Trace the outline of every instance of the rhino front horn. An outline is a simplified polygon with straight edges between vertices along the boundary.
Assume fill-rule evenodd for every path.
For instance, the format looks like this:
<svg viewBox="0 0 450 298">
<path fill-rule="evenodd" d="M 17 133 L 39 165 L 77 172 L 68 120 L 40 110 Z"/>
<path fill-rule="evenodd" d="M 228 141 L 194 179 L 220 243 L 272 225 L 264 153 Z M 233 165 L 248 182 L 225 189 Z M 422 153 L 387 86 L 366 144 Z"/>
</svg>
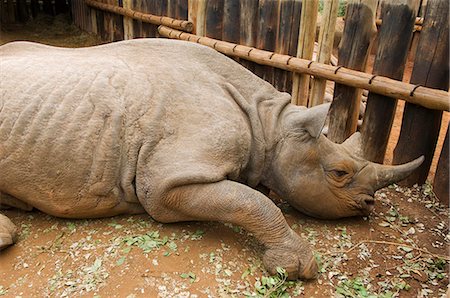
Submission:
<svg viewBox="0 0 450 298">
<path fill-rule="evenodd" d="M 374 189 L 377 190 L 402 180 L 409 176 L 412 172 L 420 166 L 424 160 L 424 156 L 420 156 L 420 157 L 412 161 L 405 164 L 392 166 L 383 165 L 375 164 L 376 170 L 375 172 L 376 174 L 374 186 Z"/>
</svg>

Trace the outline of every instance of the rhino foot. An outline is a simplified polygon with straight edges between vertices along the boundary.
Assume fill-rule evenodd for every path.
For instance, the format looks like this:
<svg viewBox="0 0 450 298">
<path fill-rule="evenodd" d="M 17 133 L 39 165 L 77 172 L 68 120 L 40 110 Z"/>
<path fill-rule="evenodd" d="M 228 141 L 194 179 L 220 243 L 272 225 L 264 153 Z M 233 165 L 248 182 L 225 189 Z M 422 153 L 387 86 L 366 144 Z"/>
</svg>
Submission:
<svg viewBox="0 0 450 298">
<path fill-rule="evenodd" d="M 318 271 L 318 265 L 308 243 L 299 237 L 293 230 L 290 234 L 294 234 L 289 241 L 287 241 L 280 245 L 267 249 L 264 254 L 263 258 L 263 262 L 267 270 L 273 275 L 277 274 L 277 268 L 281 267 L 286 270 L 288 280 L 305 279 L 313 279 L 317 277 Z"/>
<path fill-rule="evenodd" d="M 12 223 L 10 219 L 4 215 L 0 214 L 0 250 L 1 250 L 15 243 L 18 235 L 16 226 Z"/>
</svg>

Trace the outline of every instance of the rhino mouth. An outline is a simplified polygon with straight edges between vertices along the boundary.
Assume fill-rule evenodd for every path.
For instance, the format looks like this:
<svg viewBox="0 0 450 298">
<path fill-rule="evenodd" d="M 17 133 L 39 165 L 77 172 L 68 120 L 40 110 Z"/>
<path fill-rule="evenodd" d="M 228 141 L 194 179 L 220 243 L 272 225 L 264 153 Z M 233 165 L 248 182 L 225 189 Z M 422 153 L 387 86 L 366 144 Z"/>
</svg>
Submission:
<svg viewBox="0 0 450 298">
<path fill-rule="evenodd" d="M 373 196 L 368 195 L 364 194 L 365 195 L 360 196 L 360 209 L 363 214 L 363 215 L 367 216 L 368 215 L 373 211 L 375 204 L 375 200 Z"/>
</svg>

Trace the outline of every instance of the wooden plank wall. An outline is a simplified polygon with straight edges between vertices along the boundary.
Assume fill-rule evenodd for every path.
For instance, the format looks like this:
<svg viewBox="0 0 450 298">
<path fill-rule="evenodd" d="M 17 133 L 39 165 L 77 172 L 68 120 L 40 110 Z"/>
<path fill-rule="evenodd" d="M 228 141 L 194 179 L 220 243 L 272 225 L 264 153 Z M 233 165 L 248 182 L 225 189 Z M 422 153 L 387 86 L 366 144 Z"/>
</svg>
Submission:
<svg viewBox="0 0 450 298">
<path fill-rule="evenodd" d="M 244 44 L 279 53 L 295 55 L 297 48 L 301 9 L 301 0 L 257 0 L 247 1 L 225 0 L 207 0 L 206 5 L 204 28 L 206 36 L 227 41 Z M 90 8 L 85 5 L 83 0 L 72 0 L 72 9 L 75 23 L 84 30 L 96 33 L 105 41 L 115 41 L 129 38 L 152 37 L 158 37 L 156 25 L 149 24 L 136 20 L 132 20 L 106 12 Z M 171 17 L 177 19 L 187 20 L 189 3 L 194 8 L 199 0 L 99 0 L 100 2 L 117 5 L 145 13 Z M 239 61 L 245 66 L 282 91 L 292 92 L 292 73 L 271 67 L 258 65 L 247 61 Z"/>
<path fill-rule="evenodd" d="M 128 0 L 100 0 L 107 3 L 118 5 L 142 12 L 185 20 L 192 19 L 197 34 L 292 56 L 296 55 L 300 28 L 302 0 Z M 381 26 L 391 26 L 396 21 L 390 22 L 388 17 L 385 22 L 377 21 L 379 35 L 374 43 L 371 35 L 376 26 L 373 13 L 364 18 L 355 10 L 368 8 L 365 12 L 377 12 L 377 18 L 383 17 L 380 1 L 374 0 L 348 0 L 346 26 L 339 50 L 339 65 L 365 71 L 367 58 L 371 49 L 376 53 L 374 73 L 378 75 L 386 75 L 401 80 L 403 76 L 403 66 L 406 48 L 410 44 L 409 60 L 415 57 L 415 48 L 421 35 L 415 33 L 411 43 L 411 32 L 402 32 L 401 28 L 386 29 Z M 98 33 L 105 41 L 144 37 L 158 37 L 155 25 L 147 24 L 87 7 L 82 0 L 72 0 L 72 11 L 74 22 L 84 30 Z M 337 109 L 337 100 L 331 112 L 331 119 L 339 120 L 340 125 L 335 125 L 330 121 L 331 137 L 335 134 L 336 141 L 341 142 L 356 129 L 356 118 L 361 90 L 338 85 L 334 98 L 339 97 L 343 108 Z M 365 124 L 364 139 L 379 138 L 382 143 L 373 146 L 379 151 L 384 153 L 387 139 L 391 128 L 391 120 L 387 121 L 375 107 L 379 106 L 370 104 L 366 115 L 377 115 Z M 292 73 L 286 71 L 241 60 L 240 63 L 282 91 L 292 92 Z M 425 16 L 424 29 L 435 21 L 431 18 L 442 19 L 448 11 L 448 0 L 434 0 L 441 5 L 447 4 L 447 9 L 438 17 L 429 10 L 424 5 L 430 1 L 418 0 L 402 0 L 401 2 L 389 0 L 392 9 L 397 9 L 399 14 L 410 14 L 409 7 L 401 4 L 409 3 L 411 7 L 417 3 L 417 16 Z M 444 38 L 430 40 L 417 56 L 416 63 L 420 64 L 421 56 L 433 52 L 428 49 L 439 49 Z M 360 40 L 364 50 L 359 52 L 355 50 L 355 35 L 364 31 L 368 34 Z M 402 55 L 394 70 L 387 69 L 390 65 L 389 59 L 396 59 L 397 55 Z M 368 158 L 381 162 L 384 154 L 370 156 Z M 412 82 L 428 85 L 426 83 L 413 76 Z M 393 47 L 401 48 L 395 55 L 388 55 L 390 50 L 396 51 Z M 413 16 L 409 16 L 405 26 L 409 28 Z M 423 178 L 415 178 L 408 183 L 422 182 Z M 371 102 L 375 101 L 376 94 L 371 94 Z M 432 139 L 429 146 L 434 148 L 435 140 Z M 391 43 L 396 38 L 404 42 Z M 337 126 L 346 128 L 335 132 Z M 347 120 L 341 115 L 351 115 Z M 371 81 L 377 81 L 377 77 L 373 76 Z M 449 88 L 440 85 L 435 88 Z M 440 63 L 448 66 L 448 54 L 447 63 Z M 394 107 L 390 107 L 391 115 Z"/>
</svg>

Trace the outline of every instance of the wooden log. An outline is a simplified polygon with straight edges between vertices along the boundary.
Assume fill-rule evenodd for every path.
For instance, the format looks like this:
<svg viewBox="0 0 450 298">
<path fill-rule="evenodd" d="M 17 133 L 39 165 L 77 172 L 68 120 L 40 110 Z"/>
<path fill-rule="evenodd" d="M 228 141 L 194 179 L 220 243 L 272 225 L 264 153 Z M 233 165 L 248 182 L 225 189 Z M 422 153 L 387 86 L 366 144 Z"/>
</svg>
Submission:
<svg viewBox="0 0 450 298">
<path fill-rule="evenodd" d="M 239 43 L 240 39 L 240 5 L 238 1 L 232 0 L 224 0 L 223 29 L 222 36 L 222 40 L 237 43 Z"/>
<path fill-rule="evenodd" d="M 257 33 L 256 40 L 256 48 L 262 49 L 270 51 L 275 51 L 276 38 L 278 22 L 277 18 L 278 14 L 278 1 L 270 0 L 259 0 L 259 17 Z M 270 83 L 273 84 L 274 74 L 274 68 L 260 65 L 256 65 L 254 73 L 256 74 Z"/>
<path fill-rule="evenodd" d="M 450 146 L 449 141 L 449 127 L 447 127 L 447 131 L 438 163 L 435 174 L 433 185 L 434 191 L 436 195 L 443 204 L 449 205 L 449 183 L 450 185 L 449 178 L 449 150 Z"/>
<path fill-rule="evenodd" d="M 297 49 L 297 56 L 304 59 L 311 60 L 313 55 L 316 32 L 317 17 L 318 9 L 318 0 L 310 0 L 308 1 L 303 1 L 302 4 L 301 19 Z M 294 104 L 306 106 L 308 105 L 309 88 L 310 80 L 310 76 L 306 75 L 297 74 L 293 76 L 292 103 Z"/>
<path fill-rule="evenodd" d="M 417 0 L 386 0 L 383 4 L 381 15 L 384 21 L 378 36 L 378 44 L 376 56 L 373 68 L 373 74 L 386 76 L 398 80 L 402 80 L 404 70 L 413 33 L 412 28 L 413 28 L 417 11 Z M 361 131 L 362 137 L 362 150 L 365 158 L 371 161 L 379 163 L 383 163 L 389 138 L 390 132 L 395 115 L 397 100 L 384 96 L 370 92 L 368 96 L 366 109 L 363 123 Z"/>
<path fill-rule="evenodd" d="M 346 13 L 346 20 L 343 35 L 339 49 L 338 56 L 338 62 L 340 66 L 344 66 L 355 70 L 364 71 L 371 46 L 376 34 L 375 15 L 378 0 L 354 0 L 348 3 Z M 330 108 L 330 117 L 328 138 L 337 143 L 341 143 L 356 131 L 358 117 L 360 108 L 361 90 L 336 83 L 334 92 L 333 101 Z"/>
<path fill-rule="evenodd" d="M 206 36 L 218 39 L 222 39 L 223 23 L 223 18 L 224 0 L 210 0 L 206 2 L 206 25 L 205 29 Z"/>
<path fill-rule="evenodd" d="M 425 14 L 422 33 L 420 38 L 413 70 L 411 77 L 411 82 L 429 87 L 448 90 L 449 84 L 449 28 L 448 24 L 449 20 L 448 14 L 449 4 L 448 0 L 434 0 L 428 2 Z M 399 139 L 394 151 L 393 164 L 399 164 L 412 159 L 421 155 L 425 155 L 425 160 L 419 169 L 407 178 L 402 184 L 407 185 L 422 184 L 426 181 L 431 164 L 438 137 L 441 124 L 442 112 L 433 110 L 425 109 L 416 105 L 406 104 L 405 106 Z"/>
<path fill-rule="evenodd" d="M 129 17 L 136 20 L 147 23 L 158 25 L 162 25 L 177 29 L 183 30 L 188 32 L 192 32 L 193 24 L 186 20 L 177 20 L 169 17 L 152 15 L 129 9 L 114 5 L 103 3 L 93 0 L 85 0 L 86 4 L 97 9 L 114 13 Z"/>
<path fill-rule="evenodd" d="M 393 98 L 401 98 L 408 102 L 417 104 L 432 109 L 450 111 L 448 102 L 449 92 L 415 85 L 380 76 L 373 78 L 372 74 L 357 71 L 342 67 L 324 64 L 312 61 L 262 50 L 254 48 L 190 34 L 163 26 L 159 26 L 158 30 L 161 35 L 170 38 L 184 40 L 194 42 L 211 47 L 222 53 L 234 57 L 245 59 L 260 64 L 276 67 L 294 72 L 303 73 L 348 85 L 357 88 L 365 89 L 371 92 L 378 93 Z"/>
<path fill-rule="evenodd" d="M 321 22 L 318 40 L 318 45 L 317 56 L 316 61 L 326 64 L 330 64 L 332 54 L 337 15 L 339 4 L 339 0 L 331 0 L 323 2 L 324 4 L 321 18 Z M 310 106 L 315 106 L 323 103 L 327 81 L 319 78 L 313 78 L 311 91 L 310 102 Z"/>
</svg>

